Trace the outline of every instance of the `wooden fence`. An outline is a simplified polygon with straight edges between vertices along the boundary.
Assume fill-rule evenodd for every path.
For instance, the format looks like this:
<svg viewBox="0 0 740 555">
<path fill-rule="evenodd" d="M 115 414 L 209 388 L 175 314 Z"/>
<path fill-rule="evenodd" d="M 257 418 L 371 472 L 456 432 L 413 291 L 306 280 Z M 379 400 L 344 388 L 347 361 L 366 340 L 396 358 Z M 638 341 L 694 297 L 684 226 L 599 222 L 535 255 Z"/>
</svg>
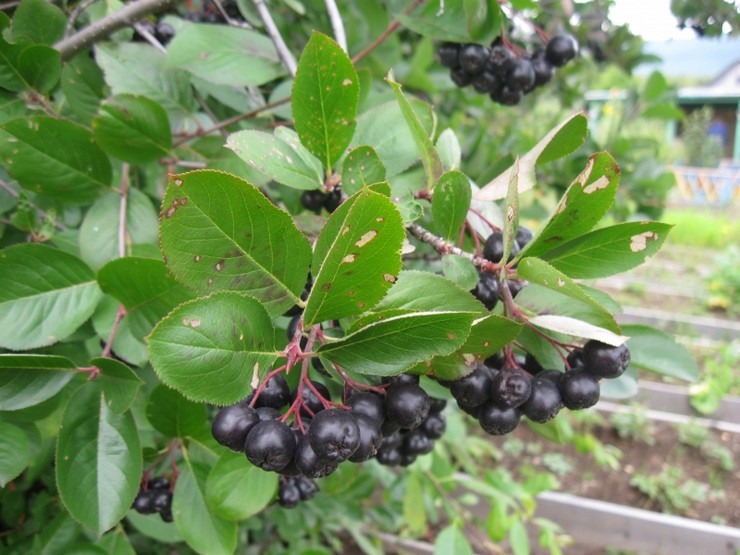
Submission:
<svg viewBox="0 0 740 555">
<path fill-rule="evenodd" d="M 724 207 L 732 205 L 740 196 L 740 165 L 729 165 L 716 168 L 701 168 L 681 166 L 675 166 L 673 169 L 675 173 L 680 202 L 688 204 Z"/>
</svg>

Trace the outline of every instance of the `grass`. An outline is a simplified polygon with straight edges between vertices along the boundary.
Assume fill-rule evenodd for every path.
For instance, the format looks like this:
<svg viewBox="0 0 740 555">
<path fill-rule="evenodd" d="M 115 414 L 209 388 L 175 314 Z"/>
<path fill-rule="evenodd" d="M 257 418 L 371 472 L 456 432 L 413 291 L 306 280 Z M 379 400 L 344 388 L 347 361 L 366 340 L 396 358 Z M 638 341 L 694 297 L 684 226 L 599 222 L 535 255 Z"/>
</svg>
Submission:
<svg viewBox="0 0 740 555">
<path fill-rule="evenodd" d="M 668 236 L 667 244 L 674 245 L 711 248 L 721 250 L 730 245 L 740 243 L 740 219 L 737 213 L 737 209 L 733 207 L 723 210 L 700 208 L 666 209 L 661 221 L 675 225 Z"/>
</svg>

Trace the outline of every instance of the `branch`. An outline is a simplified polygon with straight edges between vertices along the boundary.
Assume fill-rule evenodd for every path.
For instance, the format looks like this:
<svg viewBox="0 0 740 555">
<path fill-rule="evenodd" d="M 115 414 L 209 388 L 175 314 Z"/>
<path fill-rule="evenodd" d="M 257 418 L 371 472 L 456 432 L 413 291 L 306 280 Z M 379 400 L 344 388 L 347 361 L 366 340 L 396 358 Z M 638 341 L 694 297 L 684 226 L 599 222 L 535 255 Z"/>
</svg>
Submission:
<svg viewBox="0 0 740 555">
<path fill-rule="evenodd" d="M 345 52 L 348 52 L 346 35 L 343 22 L 335 0 L 325 0 L 325 4 L 331 23 L 334 33 L 336 41 Z"/>
<path fill-rule="evenodd" d="M 471 261 L 477 268 L 494 273 L 499 272 L 503 267 L 499 264 L 495 264 L 484 258 L 467 252 L 437 236 L 420 225 L 413 222 L 406 226 L 408 231 L 418 239 L 423 242 L 431 246 L 441 254 L 454 254 Z"/>
<path fill-rule="evenodd" d="M 174 4 L 176 0 L 135 0 L 121 9 L 82 29 L 73 35 L 57 42 L 54 46 L 60 53 L 63 61 L 67 60 L 100 39 L 127 25 L 147 15 L 161 11 Z"/>
<path fill-rule="evenodd" d="M 379 36 L 368 46 L 352 58 L 352 62 L 355 64 L 370 53 L 386 40 L 401 24 L 401 20 L 397 19 L 390 23 L 384 32 Z M 417 7 L 426 0 L 413 0 L 409 7 L 404 10 L 403 15 L 410 15 Z"/>
<path fill-rule="evenodd" d="M 77 20 L 84 10 L 88 9 L 87 8 L 98 0 L 83 0 L 74 8 L 69 17 L 64 30 L 63 37 L 68 37 L 73 31 Z"/>
<path fill-rule="evenodd" d="M 263 0 L 253 0 L 253 3 L 259 14 L 265 26 L 267 32 L 276 48 L 278 55 L 289 73 L 291 77 L 295 77 L 297 66 L 296 60 L 284 41 L 268 9 Z"/>
</svg>

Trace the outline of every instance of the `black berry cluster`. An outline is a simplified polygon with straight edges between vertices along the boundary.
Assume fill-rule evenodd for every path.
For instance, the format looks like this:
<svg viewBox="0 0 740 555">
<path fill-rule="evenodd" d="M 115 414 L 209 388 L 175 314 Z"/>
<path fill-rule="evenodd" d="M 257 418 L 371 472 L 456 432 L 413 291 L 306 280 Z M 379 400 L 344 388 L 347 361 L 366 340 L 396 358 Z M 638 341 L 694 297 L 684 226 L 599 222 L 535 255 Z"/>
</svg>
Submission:
<svg viewBox="0 0 740 555">
<path fill-rule="evenodd" d="M 471 292 L 488 310 L 492 310 L 502 297 L 501 285 L 496 275 L 485 271 L 479 271 L 479 281 Z M 499 231 L 493 233 L 485 239 L 482 256 L 494 264 L 499 264 L 503 257 L 504 250 L 503 233 Z M 519 226 L 507 263 L 510 262 L 533 238 L 532 231 L 523 226 Z M 505 285 L 510 291 L 512 298 L 516 296 L 526 283 L 522 280 L 507 280 Z"/>
<path fill-rule="evenodd" d="M 162 21 L 158 21 L 154 23 L 148 20 L 144 20 L 139 23 L 141 29 L 154 37 L 157 41 L 163 45 L 167 45 L 175 35 L 175 30 L 173 26 L 166 22 Z M 143 41 L 147 39 L 137 29 L 133 38 L 134 41 Z"/>
<path fill-rule="evenodd" d="M 172 523 L 173 519 L 171 504 L 172 504 L 172 496 L 171 485 L 169 481 L 166 477 L 160 476 L 149 480 L 143 486 L 138 493 L 133 503 L 132 508 L 139 513 L 145 515 L 159 513 L 163 521 Z"/>
<path fill-rule="evenodd" d="M 291 477 L 293 476 L 282 476 L 278 492 L 278 501 L 281 506 L 285 508 L 294 508 L 302 501 L 307 501 L 313 498 L 318 491 L 318 486 L 314 480 L 303 476 Z"/>
<path fill-rule="evenodd" d="M 342 202 L 342 193 L 341 186 L 337 185 L 329 192 L 325 192 L 320 189 L 303 191 L 300 198 L 302 204 L 305 208 L 319 215 L 323 207 L 327 212 L 332 213 L 337 209 Z"/>
<path fill-rule="evenodd" d="M 451 78 L 456 85 L 462 88 L 471 85 L 480 94 L 488 94 L 493 101 L 505 105 L 517 105 L 525 95 L 551 80 L 555 68 L 562 67 L 578 54 L 578 43 L 572 35 L 563 34 L 551 38 L 544 47 L 531 53 L 515 51 L 506 43 L 498 38 L 490 47 L 473 43 L 444 43 L 438 47 L 438 55 L 441 63 L 451 71 Z"/>
</svg>

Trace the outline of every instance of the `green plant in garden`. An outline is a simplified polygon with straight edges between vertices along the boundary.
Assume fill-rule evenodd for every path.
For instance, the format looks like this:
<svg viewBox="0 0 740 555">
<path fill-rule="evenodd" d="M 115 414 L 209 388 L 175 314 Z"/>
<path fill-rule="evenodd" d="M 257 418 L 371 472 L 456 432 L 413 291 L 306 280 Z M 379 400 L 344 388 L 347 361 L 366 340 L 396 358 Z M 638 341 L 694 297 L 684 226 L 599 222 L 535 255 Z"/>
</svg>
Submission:
<svg viewBox="0 0 740 555">
<path fill-rule="evenodd" d="M 519 224 L 519 202 L 532 192 L 550 162 L 570 156 L 585 140 L 588 125 L 583 114 L 570 115 L 488 182 L 472 182 L 455 128 L 438 129 L 434 108 L 406 91 L 386 65 L 382 81 L 361 63 L 401 25 L 429 40 L 465 42 L 495 39 L 504 13 L 497 2 L 417 2 L 371 14 L 377 38 L 354 37 L 355 58 L 322 32 L 290 34 L 303 51 L 297 62 L 279 34 L 299 19 L 298 31 L 322 20 L 272 14 L 263 7 L 226 12 L 266 28 L 266 35 L 235 20 L 230 26 L 201 23 L 221 16 L 209 10 L 195 22 L 173 14 L 151 23 L 106 35 L 166 4 L 141 0 L 108 15 L 102 5 L 84 11 L 94 32 L 69 33 L 82 11 L 65 12 L 43 0 L 24 0 L 12 14 L 0 13 L 0 97 L 0 216 L 0 505 L 0 544 L 7 553 L 52 552 L 159 553 L 170 548 L 201 553 L 339 551 L 348 534 L 367 553 L 381 553 L 375 530 L 383 529 L 423 536 L 431 525 L 440 527 L 435 546 L 442 553 L 471 551 L 465 532 L 485 534 L 487 543 L 508 540 L 517 555 L 531 551 L 525 521 L 539 526 L 541 545 L 559 554 L 562 542 L 555 524 L 534 517 L 535 495 L 555 485 L 551 475 L 538 473 L 520 485 L 501 469 L 485 468 L 493 446 L 470 431 L 462 413 L 472 415 L 489 435 L 505 435 L 522 422 L 554 442 L 573 434 L 557 412 L 591 407 L 602 395 L 627 396 L 635 392 L 637 368 L 692 381 L 697 371 L 686 351 L 657 329 L 616 324 L 617 302 L 581 282 L 632 269 L 659 249 L 671 227 L 660 222 L 637 221 L 596 228 L 616 198 L 620 168 L 604 150 L 590 155 L 536 233 Z M 456 487 L 487 503 L 483 520 L 466 509 Z M 351 22 L 365 19 L 361 5 L 343 13 Z"/>
<path fill-rule="evenodd" d="M 737 375 L 736 369 L 740 356 L 740 348 L 737 342 L 731 342 L 721 348 L 716 357 L 706 359 L 700 382 L 691 385 L 689 389 L 690 401 L 693 408 L 702 414 L 712 414 L 717 411 L 722 400 L 727 394 L 735 394 L 740 386 L 740 379 Z"/>
<path fill-rule="evenodd" d="M 661 510 L 670 513 L 681 512 L 690 508 L 693 504 L 707 501 L 710 497 L 710 489 L 708 485 L 686 477 L 682 469 L 677 467 L 666 467 L 657 474 L 650 475 L 637 472 L 630 480 L 630 484 L 660 506 Z"/>
</svg>

